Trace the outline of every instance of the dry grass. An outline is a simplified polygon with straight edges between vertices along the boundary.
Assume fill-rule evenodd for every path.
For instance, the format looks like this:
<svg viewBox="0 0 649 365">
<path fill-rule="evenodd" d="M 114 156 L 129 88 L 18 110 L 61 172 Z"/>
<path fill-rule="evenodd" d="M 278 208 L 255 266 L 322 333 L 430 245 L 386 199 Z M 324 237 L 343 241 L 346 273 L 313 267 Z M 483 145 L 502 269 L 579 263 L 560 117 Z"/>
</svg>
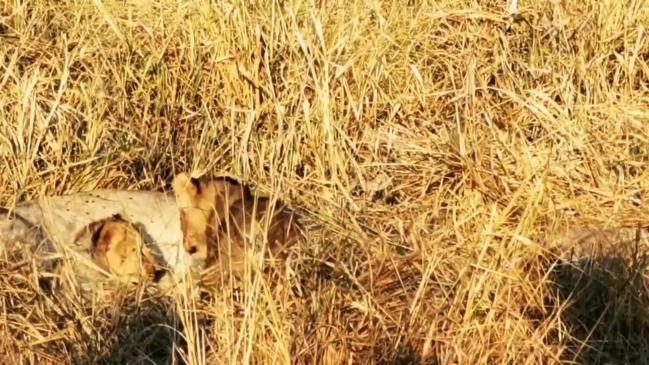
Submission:
<svg viewBox="0 0 649 365">
<path fill-rule="evenodd" d="M 545 240 L 575 226 L 632 227 L 649 222 L 646 193 L 649 182 L 649 2 L 642 0 L 520 1 L 519 16 L 508 18 L 506 1 L 474 0 L 412 1 L 148 1 L 1 1 L 0 9 L 0 202 L 9 207 L 18 200 L 96 188 L 165 189 L 177 171 L 232 174 L 305 210 L 312 229 L 292 265 L 294 274 L 247 282 L 244 293 L 233 297 L 228 289 L 210 300 L 167 299 L 136 292 L 121 293 L 115 300 L 84 301 L 67 292 L 54 296 L 16 256 L 0 265 L 0 357 L 3 363 L 298 363 L 469 364 L 636 363 L 649 354 L 649 291 L 639 254 L 593 256 L 579 267 L 557 261 L 569 248 Z M 612 260 L 619 263 L 613 273 L 607 267 Z"/>
</svg>

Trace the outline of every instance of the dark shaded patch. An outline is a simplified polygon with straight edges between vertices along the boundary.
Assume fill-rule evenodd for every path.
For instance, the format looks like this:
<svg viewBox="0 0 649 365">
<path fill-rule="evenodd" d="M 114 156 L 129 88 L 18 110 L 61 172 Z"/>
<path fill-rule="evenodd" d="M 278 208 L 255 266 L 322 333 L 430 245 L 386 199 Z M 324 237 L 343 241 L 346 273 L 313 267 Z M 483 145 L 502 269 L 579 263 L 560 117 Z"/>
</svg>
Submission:
<svg viewBox="0 0 649 365">
<path fill-rule="evenodd" d="M 190 182 L 195 188 L 197 192 L 197 194 L 201 194 L 202 189 L 201 187 L 201 183 L 199 179 L 195 178 L 191 177 L 193 178 L 190 178 Z"/>
<path fill-rule="evenodd" d="M 406 345 L 402 345 L 390 356 L 383 358 L 379 358 L 376 363 L 378 365 L 418 365 L 422 364 L 420 357 L 414 349 Z M 430 360 L 425 364 L 437 364 L 437 361 Z"/>
<path fill-rule="evenodd" d="M 162 278 L 167 274 L 167 270 L 161 269 L 154 271 L 153 280 L 154 283 L 159 283 Z"/>
<path fill-rule="evenodd" d="M 383 200 L 385 197 L 385 191 L 383 190 L 378 190 L 380 191 L 375 191 L 372 195 L 372 200 L 375 202 L 381 200 Z"/>
<path fill-rule="evenodd" d="M 303 178 L 305 178 L 307 174 L 306 171 L 305 165 L 301 163 L 297 165 L 295 169 L 295 174 L 300 177 Z"/>
<path fill-rule="evenodd" d="M 550 307 L 558 308 L 567 305 L 567 309 L 561 314 L 574 340 L 569 343 L 568 351 L 564 354 L 565 360 L 576 361 L 580 364 L 596 364 L 615 363 L 636 364 L 645 362 L 649 353 L 649 284 L 643 275 L 649 266 L 646 254 L 640 254 L 633 248 L 634 242 L 625 242 L 616 244 L 628 246 L 626 252 L 588 255 L 571 262 L 560 261 L 552 273 L 552 281 L 558 294 L 558 303 L 550 303 Z M 609 243 L 601 241 L 602 246 Z"/>
<path fill-rule="evenodd" d="M 102 223 L 101 225 L 97 227 L 97 226 L 90 225 L 88 229 L 93 230 L 94 230 L 91 236 L 91 239 L 92 247 L 96 249 L 99 249 L 98 245 L 104 225 Z"/>
<path fill-rule="evenodd" d="M 222 176 L 217 179 L 223 180 L 222 181 L 234 186 L 244 186 L 240 181 L 232 177 L 228 176 Z"/>
<path fill-rule="evenodd" d="M 400 199 L 398 195 L 399 194 L 391 193 L 385 197 L 385 203 L 388 205 L 392 206 L 397 205 L 400 203 Z"/>
<path fill-rule="evenodd" d="M 76 364 L 122 364 L 143 363 L 166 364 L 172 363 L 184 364 L 180 355 L 174 353 L 174 347 L 185 350 L 187 344 L 179 334 L 182 330 L 181 323 L 170 305 L 161 300 L 156 300 L 137 304 L 132 296 L 123 299 L 130 303 L 122 303 L 125 307 L 119 314 L 115 315 L 107 311 L 102 316 L 112 322 L 111 326 L 102 328 L 93 334 L 99 341 L 90 341 L 85 349 L 80 349 L 74 344 L 75 349 L 71 351 Z"/>
<path fill-rule="evenodd" d="M 54 280 L 50 277 L 39 277 L 38 280 L 38 285 L 41 290 L 46 293 L 52 293 L 52 292 L 54 288 Z"/>
</svg>

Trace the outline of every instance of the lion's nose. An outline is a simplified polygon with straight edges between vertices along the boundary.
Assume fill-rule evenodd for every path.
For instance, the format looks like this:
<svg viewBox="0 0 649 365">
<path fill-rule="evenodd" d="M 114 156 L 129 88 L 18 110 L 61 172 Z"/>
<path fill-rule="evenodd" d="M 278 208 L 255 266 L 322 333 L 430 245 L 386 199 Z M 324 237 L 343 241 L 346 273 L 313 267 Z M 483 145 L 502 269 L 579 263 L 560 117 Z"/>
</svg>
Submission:
<svg viewBox="0 0 649 365">
<path fill-rule="evenodd" d="M 166 273 L 165 270 L 155 270 L 153 275 L 153 279 L 155 283 L 158 283 L 164 277 Z"/>
</svg>

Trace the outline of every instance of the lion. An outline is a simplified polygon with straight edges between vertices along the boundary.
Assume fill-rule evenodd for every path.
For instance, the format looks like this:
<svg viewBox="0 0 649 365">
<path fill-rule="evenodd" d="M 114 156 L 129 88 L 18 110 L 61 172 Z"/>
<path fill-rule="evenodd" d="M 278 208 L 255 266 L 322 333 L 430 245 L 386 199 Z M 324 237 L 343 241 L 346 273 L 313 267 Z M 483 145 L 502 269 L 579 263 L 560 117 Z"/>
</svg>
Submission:
<svg viewBox="0 0 649 365">
<path fill-rule="evenodd" d="M 78 233 L 74 241 L 75 246 L 88 248 L 91 261 L 101 269 L 121 281 L 130 282 L 137 282 L 155 279 L 161 272 L 161 267 L 148 246 L 144 244 L 142 235 L 135 225 L 118 214 L 91 223 Z"/>
<path fill-rule="evenodd" d="M 273 203 L 268 197 L 255 197 L 249 188 L 228 177 L 203 178 L 199 179 L 190 177 L 183 172 L 174 178 L 173 189 L 179 207 L 184 249 L 206 269 L 221 267 L 238 276 L 243 271 L 246 257 L 246 248 L 252 244 L 254 233 L 266 235 L 267 250 L 272 256 L 280 259 L 286 256 L 289 248 L 297 243 L 300 230 L 294 211 L 281 202 Z"/>
</svg>

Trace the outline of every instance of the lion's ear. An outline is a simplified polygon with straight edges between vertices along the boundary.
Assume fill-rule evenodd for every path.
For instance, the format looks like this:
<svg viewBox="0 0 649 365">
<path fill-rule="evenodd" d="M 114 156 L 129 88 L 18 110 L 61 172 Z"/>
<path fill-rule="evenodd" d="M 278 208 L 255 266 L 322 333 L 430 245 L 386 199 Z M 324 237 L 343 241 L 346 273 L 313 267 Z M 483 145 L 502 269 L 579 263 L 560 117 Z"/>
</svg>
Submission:
<svg viewBox="0 0 649 365">
<path fill-rule="evenodd" d="M 197 193 L 195 194 L 200 194 L 201 192 L 201 184 L 199 179 L 197 178 L 192 178 L 194 177 L 190 178 L 190 182 L 192 186 L 191 189 L 192 189 Z"/>
<path fill-rule="evenodd" d="M 104 222 L 98 222 L 100 226 L 92 226 L 92 223 L 89 228 L 93 233 L 91 239 L 93 250 L 97 252 L 108 252 L 112 238 L 112 232 L 109 230 L 107 230 Z"/>
<path fill-rule="evenodd" d="M 174 179 L 173 184 L 173 190 L 175 194 L 176 198 L 182 201 L 191 202 L 195 200 L 200 193 L 200 182 L 198 179 L 192 178 L 185 173 L 182 173 L 177 175 Z"/>
</svg>

